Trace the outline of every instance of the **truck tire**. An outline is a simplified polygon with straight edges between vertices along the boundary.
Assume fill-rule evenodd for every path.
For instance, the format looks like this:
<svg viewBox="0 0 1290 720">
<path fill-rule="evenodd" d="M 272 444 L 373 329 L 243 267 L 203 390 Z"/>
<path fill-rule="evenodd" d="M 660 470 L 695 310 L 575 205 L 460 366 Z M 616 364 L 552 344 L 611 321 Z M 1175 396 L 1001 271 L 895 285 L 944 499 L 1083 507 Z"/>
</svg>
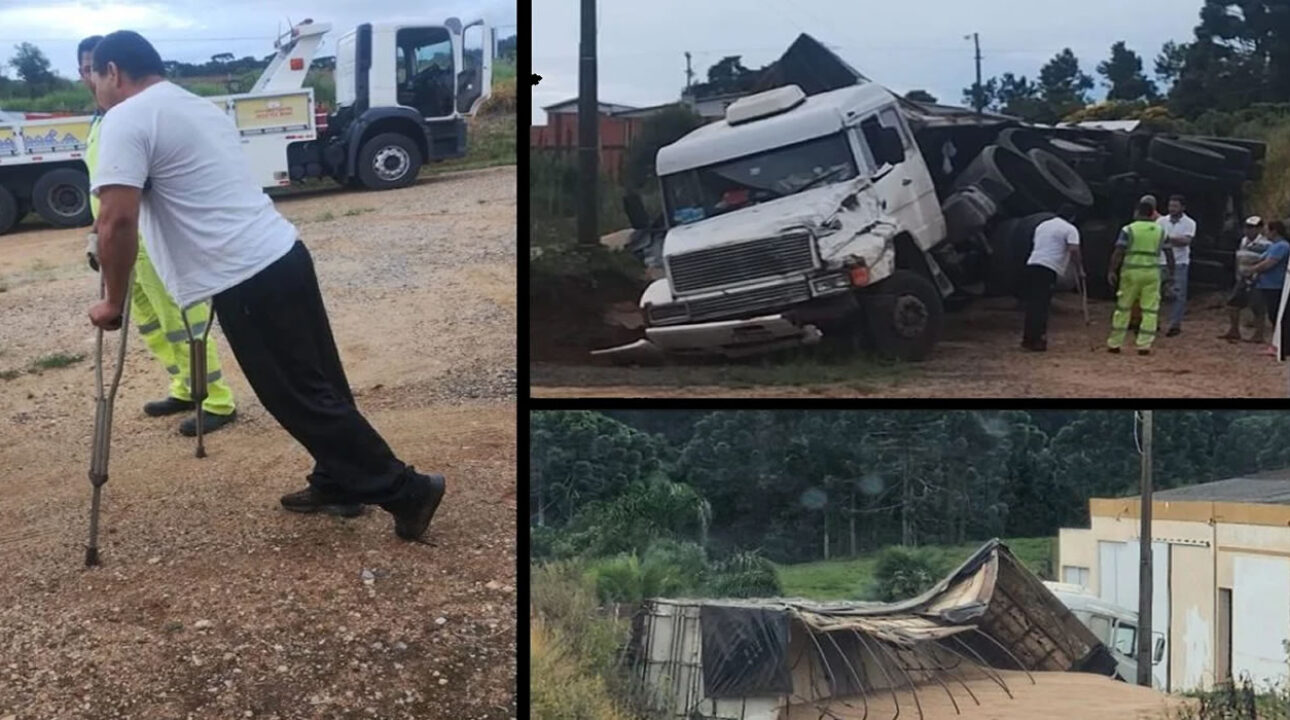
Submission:
<svg viewBox="0 0 1290 720">
<path fill-rule="evenodd" d="M 1118 227 L 1103 219 L 1090 219 L 1079 224 L 1081 255 L 1088 284 L 1089 297 L 1104 299 L 1114 298 L 1114 290 L 1107 284 L 1106 277 L 1110 259 L 1118 233 Z"/>
<path fill-rule="evenodd" d="M 59 227 L 77 227 L 90 225 L 93 220 L 89 200 L 89 179 L 85 172 L 69 168 L 58 168 L 42 175 L 33 186 L 32 203 L 34 210 L 49 223 Z"/>
<path fill-rule="evenodd" d="M 992 245 L 998 244 L 992 259 L 990 270 L 994 285 L 1000 295 L 1016 295 L 1020 294 L 1022 273 L 1033 249 L 1033 238 L 1035 230 L 1039 224 L 1056 216 L 1050 212 L 1041 212 L 1014 219 L 1011 223 L 1001 225 L 999 234 Z"/>
<path fill-rule="evenodd" d="M 1152 139 L 1149 148 L 1147 162 L 1153 161 L 1185 171 L 1205 175 L 1215 175 L 1223 169 L 1227 163 L 1223 155 L 1209 149 L 1180 140 L 1175 140 L 1159 136 Z"/>
<path fill-rule="evenodd" d="M 0 186 L 0 234 L 4 234 L 13 228 L 17 223 L 21 216 L 18 202 L 13 195 L 7 188 Z"/>
<path fill-rule="evenodd" d="M 978 156 L 972 160 L 955 181 L 955 188 L 977 187 L 985 193 L 999 206 L 1013 194 L 1014 187 L 1005 176 L 1005 168 L 1017 162 L 1018 155 L 991 145 L 984 148 Z"/>
<path fill-rule="evenodd" d="M 1189 138 L 1185 141 L 1192 145 L 1206 149 L 1223 156 L 1226 162 L 1227 169 L 1244 171 L 1252 163 L 1252 155 L 1249 149 L 1231 144 L 1209 140 Z"/>
<path fill-rule="evenodd" d="M 1255 162 L 1264 160 L 1266 156 L 1267 144 L 1262 141 L 1252 140 L 1240 138 L 1216 137 L 1203 136 L 1195 139 L 1203 141 L 1212 142 L 1244 148 L 1250 152 L 1251 160 Z"/>
<path fill-rule="evenodd" d="M 940 338 L 944 312 L 941 296 L 935 285 L 924 277 L 910 270 L 896 270 L 891 276 L 863 294 L 861 300 L 869 335 L 878 354 L 887 358 L 914 361 L 926 359 Z"/>
<path fill-rule="evenodd" d="M 1026 155 L 1032 150 L 1037 149 L 1049 152 L 1054 152 L 1050 141 L 1032 129 L 1013 127 L 1000 132 L 994 144 L 1009 149 L 1022 155 Z"/>
<path fill-rule="evenodd" d="M 949 238 L 956 241 L 980 230 L 997 211 L 995 201 L 984 191 L 975 186 L 969 186 L 961 189 L 950 196 L 942 206 L 942 213 L 945 218 Z"/>
<path fill-rule="evenodd" d="M 1143 168 L 1148 177 L 1158 182 L 1183 188 L 1197 188 L 1206 189 L 1219 185 L 1223 182 L 1220 177 L 1214 174 L 1197 172 L 1171 165 L 1149 158 L 1143 162 Z"/>
<path fill-rule="evenodd" d="M 1093 203 L 1092 193 L 1086 182 L 1069 166 L 1055 155 L 1040 149 L 1031 149 L 1027 155 L 1049 187 L 1066 201 L 1081 207 L 1090 207 Z"/>
<path fill-rule="evenodd" d="M 371 138 L 362 147 L 358 156 L 357 176 L 365 187 L 380 190 L 407 187 L 416 181 L 423 161 L 415 141 L 400 133 L 382 133 Z"/>
</svg>

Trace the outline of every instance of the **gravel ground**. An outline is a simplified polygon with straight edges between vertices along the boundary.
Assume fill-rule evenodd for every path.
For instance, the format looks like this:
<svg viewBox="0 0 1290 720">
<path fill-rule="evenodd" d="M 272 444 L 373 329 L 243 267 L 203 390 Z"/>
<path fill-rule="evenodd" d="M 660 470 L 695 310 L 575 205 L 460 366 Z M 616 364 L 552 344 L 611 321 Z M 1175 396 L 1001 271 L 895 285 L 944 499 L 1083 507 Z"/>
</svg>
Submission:
<svg viewBox="0 0 1290 720">
<path fill-rule="evenodd" d="M 1264 347 L 1246 343 L 1231 344 L 1217 338 L 1229 323 L 1221 294 L 1211 293 L 1191 299 L 1181 336 L 1158 338 L 1152 356 L 1141 357 L 1130 351 L 1115 357 L 1104 350 L 1114 302 L 1090 300 L 1091 327 L 1085 326 L 1078 295 L 1064 294 L 1054 300 L 1047 353 L 1030 353 L 1019 349 L 1022 315 L 1014 301 L 1004 298 L 987 299 L 946 317 L 943 339 L 927 361 L 890 368 L 866 367 L 862 361 L 836 368 L 810 354 L 779 364 L 781 360 L 756 360 L 728 366 L 698 364 L 632 368 L 597 366 L 588 355 L 575 362 L 538 357 L 530 371 L 533 397 L 834 397 L 1025 398 L 1286 397 L 1288 369 L 1259 353 Z"/>
<path fill-rule="evenodd" d="M 147 419 L 140 406 L 164 393 L 166 377 L 132 331 L 114 422 L 110 481 L 104 491 L 101 568 L 83 569 L 89 490 L 86 479 L 93 421 L 93 332 L 84 315 L 97 294 L 97 277 L 82 266 L 83 229 L 24 228 L 0 241 L 0 509 L 0 720 L 98 718 L 514 718 L 516 669 L 515 306 L 515 170 L 508 168 L 428 177 L 412 188 L 381 193 L 317 191 L 276 199 L 313 253 L 343 361 L 361 408 L 402 459 L 448 476 L 448 493 L 423 546 L 396 541 L 388 515 L 375 508 L 355 520 L 287 515 L 276 506 L 279 494 L 301 487 L 309 457 L 256 402 L 218 330 L 213 331 L 238 402 L 239 422 L 207 437 L 208 459 L 193 458 L 194 442 L 176 433 L 177 418 Z M 36 361 L 55 353 L 86 357 L 65 367 L 30 371 Z"/>
</svg>

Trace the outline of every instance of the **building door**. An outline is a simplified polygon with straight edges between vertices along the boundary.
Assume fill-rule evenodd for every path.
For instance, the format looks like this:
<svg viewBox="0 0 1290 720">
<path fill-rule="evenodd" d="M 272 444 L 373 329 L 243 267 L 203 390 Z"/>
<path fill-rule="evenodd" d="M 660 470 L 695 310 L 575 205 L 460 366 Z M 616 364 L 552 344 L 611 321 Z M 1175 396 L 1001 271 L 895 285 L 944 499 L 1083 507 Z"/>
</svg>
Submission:
<svg viewBox="0 0 1290 720">
<path fill-rule="evenodd" d="M 1217 660 L 1216 680 L 1220 683 L 1231 680 L 1232 656 L 1232 588 L 1219 588 L 1217 620 L 1218 625 Z"/>
<path fill-rule="evenodd" d="M 1256 685 L 1266 689 L 1273 683 L 1284 682 L 1287 678 L 1285 641 L 1290 640 L 1290 612 L 1286 600 L 1290 595 L 1290 559 L 1285 558 L 1234 554 L 1232 599 L 1231 674 L 1238 678 L 1247 672 Z"/>
</svg>

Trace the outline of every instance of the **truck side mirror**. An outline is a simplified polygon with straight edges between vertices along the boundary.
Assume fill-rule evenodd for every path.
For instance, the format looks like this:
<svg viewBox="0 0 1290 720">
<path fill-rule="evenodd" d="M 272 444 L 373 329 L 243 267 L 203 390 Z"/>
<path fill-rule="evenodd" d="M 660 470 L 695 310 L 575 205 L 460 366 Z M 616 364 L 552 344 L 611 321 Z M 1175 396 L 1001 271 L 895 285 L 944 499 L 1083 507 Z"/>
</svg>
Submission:
<svg viewBox="0 0 1290 720">
<path fill-rule="evenodd" d="M 641 196 L 637 193 L 627 193 L 623 198 L 624 209 L 632 228 L 638 230 L 643 230 L 649 228 L 650 224 L 649 216 L 645 209 Z"/>
<path fill-rule="evenodd" d="M 1166 639 L 1161 635 L 1156 635 L 1153 656 L 1153 664 L 1161 662 L 1165 657 Z"/>
</svg>

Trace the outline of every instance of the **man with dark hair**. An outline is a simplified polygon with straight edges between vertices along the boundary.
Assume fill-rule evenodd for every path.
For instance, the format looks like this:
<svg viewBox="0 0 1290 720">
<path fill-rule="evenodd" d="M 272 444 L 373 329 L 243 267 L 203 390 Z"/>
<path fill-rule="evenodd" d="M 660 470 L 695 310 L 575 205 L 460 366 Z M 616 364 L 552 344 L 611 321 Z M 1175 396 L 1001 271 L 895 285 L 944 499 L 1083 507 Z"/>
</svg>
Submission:
<svg viewBox="0 0 1290 720">
<path fill-rule="evenodd" d="M 1180 334 L 1182 321 L 1185 311 L 1188 288 L 1188 276 L 1190 253 L 1190 247 L 1197 230 L 1196 222 L 1185 213 L 1185 198 L 1181 195 L 1175 194 L 1169 198 L 1167 215 L 1161 216 L 1157 221 L 1165 233 L 1166 247 L 1172 250 L 1175 256 L 1174 271 L 1165 277 L 1173 297 L 1167 320 L 1167 336 L 1172 337 Z M 1158 262 L 1162 273 L 1167 269 L 1163 249 Z"/>
<path fill-rule="evenodd" d="M 1131 308 L 1136 300 L 1140 305 L 1143 316 L 1136 334 L 1136 342 L 1140 356 L 1149 354 L 1156 335 L 1160 297 L 1161 273 L 1157 267 L 1156 260 L 1163 245 L 1169 271 L 1173 272 L 1174 258 L 1172 250 L 1164 245 L 1164 231 L 1151 217 L 1155 207 L 1147 202 L 1140 202 L 1137 207 L 1135 221 L 1121 230 L 1109 264 L 1108 283 L 1118 289 L 1111 333 L 1108 339 L 1108 350 L 1112 353 L 1120 353 L 1128 328 Z"/>
<path fill-rule="evenodd" d="M 400 461 L 356 407 L 332 335 L 310 255 L 293 224 L 280 215 L 254 179 L 233 121 L 216 105 L 164 80 L 160 55 L 142 36 L 128 30 L 107 35 L 93 52 L 93 85 L 99 104 L 106 109 L 101 128 L 102 148 L 92 189 L 102 201 L 98 225 L 102 269 L 108 296 L 90 309 L 92 324 L 110 330 L 120 327 L 125 286 L 136 251 L 139 223 L 145 227 L 144 241 L 161 278 L 181 308 L 213 296 L 216 315 L 241 368 L 263 405 L 316 460 L 307 489 L 282 497 L 283 507 L 296 512 L 333 512 L 336 507 L 359 503 L 379 505 L 393 516 L 398 537 L 415 541 L 426 531 L 445 491 L 443 476 L 422 474 Z"/>
<path fill-rule="evenodd" d="M 145 403 L 144 412 L 151 417 L 168 416 L 195 408 L 190 377 L 190 350 L 182 311 L 170 296 L 147 254 L 144 244 L 140 242 L 134 268 L 134 281 L 131 295 L 131 314 L 147 346 L 172 378 L 165 399 Z M 216 343 L 206 343 L 207 397 L 203 403 L 205 432 L 217 431 L 237 418 L 232 390 L 222 375 Z M 81 41 L 78 46 L 80 77 L 85 86 L 92 92 L 92 55 L 102 36 L 92 36 Z M 91 126 L 85 160 L 91 180 L 95 177 L 100 135 L 101 108 L 95 111 Z M 194 332 L 199 336 L 210 319 L 210 305 L 201 303 L 188 310 L 187 318 Z M 179 433 L 190 436 L 196 435 L 196 417 L 189 417 L 180 423 Z M 97 219 L 100 203 L 99 197 L 90 195 L 91 212 Z"/>
<path fill-rule="evenodd" d="M 1046 351 L 1048 318 L 1053 289 L 1057 279 L 1065 274 L 1067 267 L 1072 265 L 1075 273 L 1082 278 L 1083 270 L 1079 252 L 1080 238 L 1078 230 L 1074 224 L 1075 210 L 1074 205 L 1066 204 L 1059 211 L 1057 216 L 1040 223 L 1034 230 L 1032 248 L 1023 276 L 1023 299 L 1025 307 L 1022 347 L 1027 350 L 1039 352 Z"/>
<path fill-rule="evenodd" d="M 1274 328 L 1274 336 L 1273 345 L 1266 350 L 1265 354 L 1277 356 L 1281 341 L 1278 318 L 1282 307 L 1283 292 L 1287 277 L 1287 266 L 1290 261 L 1290 242 L 1287 238 L 1287 229 L 1284 221 L 1274 220 L 1267 223 L 1267 235 L 1272 244 L 1264 253 L 1256 264 L 1248 269 L 1255 280 L 1255 289 L 1263 298 L 1268 317 Z"/>
</svg>

